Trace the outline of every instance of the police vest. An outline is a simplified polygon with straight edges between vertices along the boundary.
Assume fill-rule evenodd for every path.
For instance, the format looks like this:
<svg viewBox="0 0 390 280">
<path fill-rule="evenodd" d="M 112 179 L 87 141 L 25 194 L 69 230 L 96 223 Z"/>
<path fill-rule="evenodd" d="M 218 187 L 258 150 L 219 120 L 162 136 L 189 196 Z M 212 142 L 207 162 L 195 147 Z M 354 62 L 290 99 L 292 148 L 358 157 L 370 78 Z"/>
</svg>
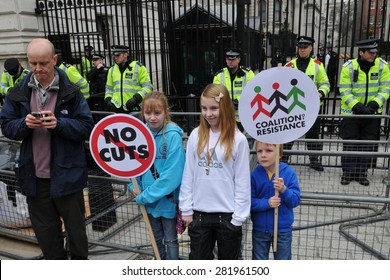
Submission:
<svg viewBox="0 0 390 280">
<path fill-rule="evenodd" d="M 90 96 L 89 89 L 89 85 L 86 79 L 82 76 L 81 75 L 75 67 L 67 63 L 61 63 L 58 67 L 65 72 L 70 81 L 78 87 L 82 93 L 85 99 L 88 99 Z"/>
<path fill-rule="evenodd" d="M 84 57 L 82 58 L 82 62 L 81 69 L 83 70 L 80 70 L 84 77 L 86 76 L 86 72 L 87 74 L 92 68 L 92 61 L 87 58 L 88 57 Z"/>
<path fill-rule="evenodd" d="M 229 71 L 230 70 L 226 67 L 222 69 L 214 76 L 213 83 L 216 84 L 221 84 L 225 85 L 231 96 L 231 99 L 234 100 L 234 99 L 239 100 L 242 92 L 247 83 L 255 76 L 252 70 L 239 66 L 242 71 L 243 75 L 236 75 L 236 76 L 232 82 Z"/>
<path fill-rule="evenodd" d="M 153 90 L 151 80 L 146 67 L 137 61 L 132 61 L 122 72 L 117 64 L 116 64 L 110 68 L 107 76 L 107 80 L 105 94 L 105 98 L 111 98 L 111 103 L 113 103 L 116 108 L 122 108 L 126 111 L 128 111 L 126 107 L 126 102 L 133 97 L 136 93 L 140 94 L 143 98 L 145 95 Z"/>
<path fill-rule="evenodd" d="M 330 84 L 323 64 L 319 60 L 311 58 L 305 72 L 305 74 L 311 78 L 315 84 L 317 88 L 317 90 L 322 92 L 324 96 L 327 96 L 330 90 Z M 297 57 L 286 64 L 285 67 L 290 67 L 298 69 L 297 64 Z M 322 106 L 323 102 L 321 102 Z M 318 94 L 317 91 L 316 94 Z"/>
<path fill-rule="evenodd" d="M 19 83 L 30 71 L 27 69 L 23 69 L 23 71 L 22 72 L 18 78 L 14 80 L 14 77 L 11 75 L 6 71 L 3 72 L 0 82 L 0 94 L 4 96 L 8 93 L 9 89 L 13 87 Z"/>
<path fill-rule="evenodd" d="M 367 74 L 360 69 L 357 59 L 348 60 L 347 62 L 343 64 L 340 79 L 341 111 L 339 112 L 343 115 L 353 115 L 352 109 L 357 103 L 361 103 L 366 106 L 371 101 L 376 101 L 379 105 L 378 113 L 381 113 L 383 106 L 388 98 L 390 93 L 390 79 L 389 68 L 386 61 L 380 58 L 376 58 L 373 66 L 372 66 Z"/>
</svg>

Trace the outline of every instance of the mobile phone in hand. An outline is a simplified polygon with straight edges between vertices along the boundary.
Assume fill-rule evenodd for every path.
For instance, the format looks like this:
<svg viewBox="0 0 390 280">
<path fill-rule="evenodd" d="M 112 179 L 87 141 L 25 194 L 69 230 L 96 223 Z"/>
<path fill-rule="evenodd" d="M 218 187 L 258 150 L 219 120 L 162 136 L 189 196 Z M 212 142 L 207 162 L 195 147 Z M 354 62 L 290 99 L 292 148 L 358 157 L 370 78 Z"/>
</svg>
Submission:
<svg viewBox="0 0 390 280">
<path fill-rule="evenodd" d="M 32 114 L 35 118 L 39 118 L 38 119 L 43 117 L 43 115 L 39 112 L 31 112 L 31 116 Z"/>
</svg>

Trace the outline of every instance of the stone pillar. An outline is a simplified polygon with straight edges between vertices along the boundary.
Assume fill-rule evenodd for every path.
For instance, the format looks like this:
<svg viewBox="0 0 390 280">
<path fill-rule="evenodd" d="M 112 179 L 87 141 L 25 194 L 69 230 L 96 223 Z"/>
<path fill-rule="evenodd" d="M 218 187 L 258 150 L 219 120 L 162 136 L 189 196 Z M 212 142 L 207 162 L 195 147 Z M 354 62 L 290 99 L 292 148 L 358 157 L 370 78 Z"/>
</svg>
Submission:
<svg viewBox="0 0 390 280">
<path fill-rule="evenodd" d="M 44 33 L 40 31 L 40 25 L 42 25 L 39 17 L 35 13 L 35 0 L 1 0 L 0 5 L 0 73 L 2 73 L 4 69 L 3 65 L 5 60 L 11 57 L 15 57 L 19 59 L 23 67 L 27 68 L 26 49 L 27 45 L 32 38 L 39 37 L 44 37 Z"/>
</svg>

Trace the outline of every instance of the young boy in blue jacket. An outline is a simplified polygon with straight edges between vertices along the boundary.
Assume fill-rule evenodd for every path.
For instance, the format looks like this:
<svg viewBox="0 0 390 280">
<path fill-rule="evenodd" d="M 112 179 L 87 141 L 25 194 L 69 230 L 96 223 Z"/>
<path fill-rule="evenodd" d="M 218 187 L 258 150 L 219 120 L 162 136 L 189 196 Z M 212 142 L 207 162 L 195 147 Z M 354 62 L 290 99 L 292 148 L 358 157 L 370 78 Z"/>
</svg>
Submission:
<svg viewBox="0 0 390 280">
<path fill-rule="evenodd" d="M 294 170 L 287 164 L 283 162 L 279 163 L 279 178 L 275 180 L 276 151 L 277 144 L 269 144 L 258 141 L 256 143 L 256 152 L 259 165 L 255 168 L 251 175 L 251 218 L 253 225 L 252 240 L 253 244 L 252 255 L 252 260 L 268 260 L 270 247 L 273 242 L 274 234 L 274 209 L 278 207 L 278 224 L 277 249 L 274 255 L 274 260 L 291 260 L 292 228 L 294 217 L 293 208 L 297 207 L 300 203 L 300 189 L 297 176 Z M 283 145 L 279 145 L 279 157 L 281 157 L 283 152 Z M 275 196 L 275 190 L 279 192 L 279 196 Z"/>
</svg>

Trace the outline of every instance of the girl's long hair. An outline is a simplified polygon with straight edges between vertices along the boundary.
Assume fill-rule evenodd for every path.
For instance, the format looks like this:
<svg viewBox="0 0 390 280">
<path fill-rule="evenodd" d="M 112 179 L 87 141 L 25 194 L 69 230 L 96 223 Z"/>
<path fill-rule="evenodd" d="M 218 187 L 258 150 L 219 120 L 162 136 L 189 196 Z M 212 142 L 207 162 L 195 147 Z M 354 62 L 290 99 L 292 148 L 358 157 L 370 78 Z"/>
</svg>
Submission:
<svg viewBox="0 0 390 280">
<path fill-rule="evenodd" d="M 235 111 L 227 89 L 224 85 L 218 84 L 208 84 L 204 90 L 201 96 L 208 98 L 214 98 L 219 104 L 219 109 L 220 129 L 221 133 L 220 138 L 220 145 L 225 148 L 225 154 L 224 159 L 227 160 L 231 157 L 233 152 L 234 138 L 237 127 L 235 116 Z M 206 147 L 209 140 L 210 134 L 210 126 L 201 113 L 200 120 L 198 140 L 197 153 L 199 157 Z"/>
</svg>

